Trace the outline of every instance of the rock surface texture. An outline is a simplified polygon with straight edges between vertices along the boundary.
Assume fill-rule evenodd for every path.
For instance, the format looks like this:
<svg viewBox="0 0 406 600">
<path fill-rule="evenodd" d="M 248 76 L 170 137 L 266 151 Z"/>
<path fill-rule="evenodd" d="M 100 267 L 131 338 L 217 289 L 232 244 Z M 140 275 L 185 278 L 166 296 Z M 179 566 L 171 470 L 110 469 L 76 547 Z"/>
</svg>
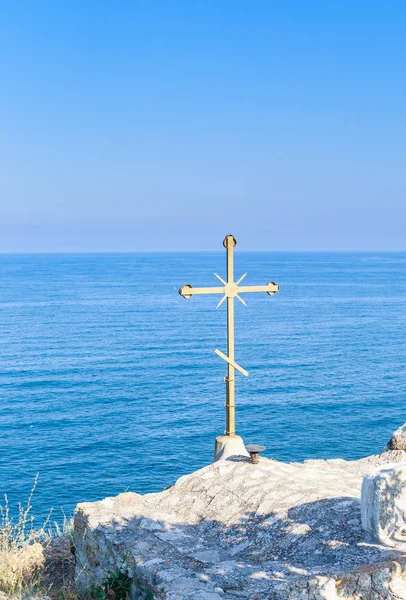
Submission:
<svg viewBox="0 0 406 600">
<path fill-rule="evenodd" d="M 406 424 L 404 424 L 395 431 L 392 435 L 391 439 L 388 441 L 387 446 L 389 450 L 401 450 L 406 451 Z"/>
<path fill-rule="evenodd" d="M 160 493 L 142 495 L 127 493 L 95 503 L 78 504 L 75 516 L 75 529 L 78 587 L 82 592 L 108 580 L 118 570 L 132 577 L 132 597 L 178 600 L 226 600 L 246 598 L 252 600 L 395 600 L 406 599 L 406 553 L 376 543 L 361 526 L 360 495 L 363 476 L 377 466 L 406 460 L 406 452 L 386 452 L 357 461 L 331 460 L 315 460 L 288 464 L 264 458 L 255 466 L 245 457 L 234 457 L 210 465 L 180 479 L 170 488 Z"/>
</svg>

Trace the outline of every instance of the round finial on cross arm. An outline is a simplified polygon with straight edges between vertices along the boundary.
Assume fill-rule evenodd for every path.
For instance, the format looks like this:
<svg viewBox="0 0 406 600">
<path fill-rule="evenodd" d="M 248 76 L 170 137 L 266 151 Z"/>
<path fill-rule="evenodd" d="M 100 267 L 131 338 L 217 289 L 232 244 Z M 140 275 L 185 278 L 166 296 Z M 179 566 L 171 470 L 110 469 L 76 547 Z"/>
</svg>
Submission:
<svg viewBox="0 0 406 600">
<path fill-rule="evenodd" d="M 192 296 L 193 295 L 187 292 L 192 289 L 192 286 L 190 284 L 186 284 L 179 289 L 179 293 L 182 297 L 187 298 L 191 298 Z"/>
<path fill-rule="evenodd" d="M 234 236 L 230 234 L 227 234 L 223 242 L 223 246 L 227 249 L 227 248 L 231 248 L 236 246 L 237 242 Z"/>
<path fill-rule="evenodd" d="M 272 281 L 267 284 L 268 290 L 267 289 L 267 294 L 271 296 L 275 295 L 279 290 L 280 289 L 279 285 Z"/>
</svg>

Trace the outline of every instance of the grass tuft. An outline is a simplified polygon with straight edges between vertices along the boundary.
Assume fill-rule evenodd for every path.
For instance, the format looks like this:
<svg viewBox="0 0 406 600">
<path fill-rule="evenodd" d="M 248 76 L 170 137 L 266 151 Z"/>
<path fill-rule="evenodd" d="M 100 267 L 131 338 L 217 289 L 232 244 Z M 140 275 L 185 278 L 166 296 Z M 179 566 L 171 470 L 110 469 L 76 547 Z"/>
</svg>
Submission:
<svg viewBox="0 0 406 600">
<path fill-rule="evenodd" d="M 68 600 L 76 600 L 77 596 L 74 591 L 74 558 L 72 550 L 73 537 L 72 532 L 72 522 L 67 519 L 65 515 L 62 527 L 55 525 L 53 531 L 50 522 L 52 509 L 42 526 L 36 527 L 34 523 L 34 518 L 32 514 L 32 499 L 38 480 L 37 475 L 25 506 L 19 504 L 17 518 L 13 519 L 10 515 L 10 509 L 7 495 L 4 496 L 4 503 L 0 507 L 0 599 L 9 598 L 16 600 L 24 600 L 30 598 Z"/>
<path fill-rule="evenodd" d="M 37 475 L 25 506 L 19 504 L 18 515 L 15 521 L 10 515 L 10 509 L 7 495 L 4 496 L 4 504 L 0 506 L 0 600 L 81 600 L 75 589 L 74 567 L 75 561 L 75 553 L 73 531 L 73 519 L 68 519 L 64 513 L 62 525 L 50 523 L 52 509 L 42 526 L 36 528 L 32 514 L 32 499 L 38 480 Z M 106 582 L 95 586 L 87 600 L 129 600 L 130 579 L 118 569 Z M 144 600 L 152 600 L 152 595 L 146 592 Z"/>
</svg>

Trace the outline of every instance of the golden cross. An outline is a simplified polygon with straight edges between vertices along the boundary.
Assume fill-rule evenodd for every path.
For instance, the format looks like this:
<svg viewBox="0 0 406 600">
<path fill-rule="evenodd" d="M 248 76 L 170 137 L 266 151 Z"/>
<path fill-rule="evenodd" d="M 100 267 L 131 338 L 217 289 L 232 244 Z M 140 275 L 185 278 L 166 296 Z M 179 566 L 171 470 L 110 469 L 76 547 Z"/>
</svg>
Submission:
<svg viewBox="0 0 406 600">
<path fill-rule="evenodd" d="M 215 353 L 222 358 L 228 363 L 228 374 L 225 379 L 226 385 L 226 428 L 225 435 L 230 436 L 235 436 L 235 389 L 234 374 L 236 369 L 246 376 L 248 376 L 248 372 L 236 363 L 234 357 L 234 298 L 238 298 L 246 307 L 246 304 L 239 294 L 249 292 L 266 292 L 270 295 L 276 294 L 279 290 L 279 286 L 273 282 L 269 282 L 266 286 L 241 286 L 240 283 L 248 273 L 244 273 L 237 282 L 234 282 L 234 248 L 237 243 L 233 235 L 227 235 L 222 243 L 226 249 L 227 281 L 224 281 L 220 276 L 215 273 L 215 275 L 221 282 L 224 286 L 201 288 L 194 288 L 188 284 L 182 286 L 179 290 L 179 294 L 185 298 L 190 298 L 194 295 L 201 294 L 224 294 L 217 306 L 217 309 L 227 298 L 227 323 L 228 355 L 223 354 L 220 350 L 216 349 Z"/>
</svg>

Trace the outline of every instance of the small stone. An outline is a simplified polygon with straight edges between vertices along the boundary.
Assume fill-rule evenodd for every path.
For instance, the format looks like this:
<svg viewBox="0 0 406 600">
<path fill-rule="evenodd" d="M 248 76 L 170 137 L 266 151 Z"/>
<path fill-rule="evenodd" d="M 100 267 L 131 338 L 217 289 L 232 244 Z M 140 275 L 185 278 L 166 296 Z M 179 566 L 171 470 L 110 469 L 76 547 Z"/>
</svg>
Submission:
<svg viewBox="0 0 406 600">
<path fill-rule="evenodd" d="M 192 557 L 204 563 L 214 563 L 219 561 L 219 555 L 218 551 L 214 550 L 205 550 L 193 554 Z"/>
<path fill-rule="evenodd" d="M 204 588 L 205 583 L 200 582 L 198 578 L 186 577 L 181 577 L 171 582 L 171 591 L 175 591 L 180 590 L 178 591 L 198 590 Z"/>
<path fill-rule="evenodd" d="M 247 540 L 239 544 L 230 550 L 230 555 L 233 556 L 234 556 L 245 549 L 250 546 L 251 542 Z"/>
<path fill-rule="evenodd" d="M 305 535 L 311 532 L 311 527 L 307 524 L 297 523 L 293 523 L 288 529 L 289 533 L 299 536 L 300 535 Z"/>
<path fill-rule="evenodd" d="M 256 512 L 257 517 L 258 516 L 263 516 L 268 515 L 272 513 L 272 509 L 274 504 L 274 500 L 271 499 L 263 501 L 259 506 Z M 259 471 L 255 471 L 256 473 Z"/>
</svg>

